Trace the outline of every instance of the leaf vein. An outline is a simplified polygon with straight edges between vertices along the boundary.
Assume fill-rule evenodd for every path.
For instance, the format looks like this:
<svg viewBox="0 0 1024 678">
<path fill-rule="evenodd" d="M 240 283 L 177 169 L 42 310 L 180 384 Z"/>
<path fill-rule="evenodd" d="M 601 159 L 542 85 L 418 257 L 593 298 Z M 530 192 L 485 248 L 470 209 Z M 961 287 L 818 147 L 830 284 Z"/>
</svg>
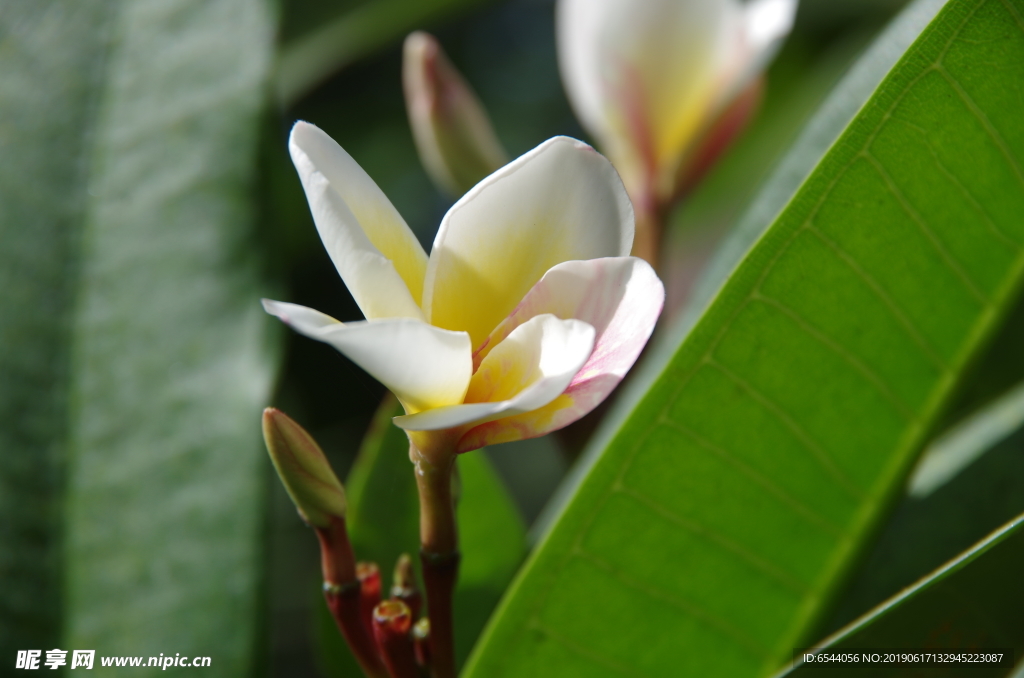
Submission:
<svg viewBox="0 0 1024 678">
<path fill-rule="evenodd" d="M 991 301 L 963 269 L 960 263 L 952 256 L 933 229 L 929 226 L 924 218 L 913 206 L 896 184 L 892 177 L 877 158 L 868 149 L 861 154 L 874 168 L 886 184 L 889 191 L 896 199 L 905 213 L 907 214 L 929 241 L 945 265 L 960 281 L 963 286 L 984 306 L 989 306 Z"/>
<path fill-rule="evenodd" d="M 614 491 L 634 500 L 652 512 L 693 534 L 702 537 L 727 552 L 797 595 L 803 595 L 809 592 L 807 585 L 768 561 L 748 551 L 732 540 L 708 526 L 682 516 L 660 503 L 626 486 L 620 486 Z M 578 545 L 576 550 L 583 551 L 582 545 Z"/>
<path fill-rule="evenodd" d="M 743 648 L 757 659 L 762 660 L 769 656 L 768 649 L 739 629 L 710 613 L 698 604 L 682 599 L 663 589 L 649 585 L 623 572 L 618 568 L 596 555 L 583 550 L 578 550 L 575 555 L 600 569 L 626 587 L 666 604 L 707 625 Z"/>
<path fill-rule="evenodd" d="M 884 379 L 849 350 L 814 326 L 798 312 L 790 308 L 778 300 L 758 291 L 754 299 L 771 306 L 788 317 L 804 332 L 835 353 L 857 371 L 862 377 L 873 385 L 877 391 L 887 399 L 907 422 L 916 420 L 917 416 L 913 409 L 898 396 L 894 393 Z"/>
<path fill-rule="evenodd" d="M 687 427 L 675 421 L 662 418 L 659 422 L 666 427 L 674 429 L 692 439 L 696 444 L 717 456 L 764 489 L 770 495 L 812 524 L 835 536 L 842 537 L 845 533 L 840 526 L 836 525 L 822 515 L 792 496 L 768 477 L 742 461 L 738 457 L 721 447 L 705 439 Z"/>
<path fill-rule="evenodd" d="M 927 134 L 927 130 L 906 120 L 896 119 L 901 123 L 920 135 L 923 143 L 927 148 L 940 172 L 957 188 L 972 207 L 982 218 L 991 233 L 998 239 L 1018 250 L 1024 249 L 1024 245 L 1002 230 L 990 213 L 978 199 L 943 162 Z"/>
<path fill-rule="evenodd" d="M 1001 0 L 1001 3 L 1007 11 L 1011 14 L 1022 33 L 1024 33 L 1024 17 L 1022 17 L 1019 11 L 1010 3 L 1005 0 Z"/>
<path fill-rule="evenodd" d="M 620 664 L 573 641 L 543 624 L 538 620 L 534 619 L 528 624 L 531 628 L 542 633 L 547 637 L 573 653 L 593 663 L 627 677 L 632 678 L 647 678 L 647 674 L 635 672 L 631 667 Z"/>
<path fill-rule="evenodd" d="M 818 461 L 822 467 L 836 482 L 840 489 L 853 498 L 860 500 L 864 498 L 864 491 L 851 481 L 819 443 L 812 438 L 794 419 L 777 404 L 760 392 L 744 379 L 713 358 L 708 363 L 745 391 L 755 400 L 776 417 Z"/>
<path fill-rule="evenodd" d="M 809 224 L 805 227 L 838 255 L 858 278 L 862 280 L 875 294 L 891 314 L 903 327 L 909 336 L 924 352 L 929 359 L 942 374 L 950 372 L 950 367 L 936 350 L 929 343 L 924 337 L 921 331 L 889 295 L 875 278 L 862 269 L 854 257 L 847 252 L 838 244 L 813 225 Z"/>
<path fill-rule="evenodd" d="M 1024 170 L 1022 170 L 1020 161 L 984 112 L 964 88 L 959 81 L 940 64 L 936 64 L 935 68 L 952 87 L 977 120 L 981 123 L 986 132 L 996 145 L 1011 167 L 1020 184 L 1024 187 Z"/>
</svg>

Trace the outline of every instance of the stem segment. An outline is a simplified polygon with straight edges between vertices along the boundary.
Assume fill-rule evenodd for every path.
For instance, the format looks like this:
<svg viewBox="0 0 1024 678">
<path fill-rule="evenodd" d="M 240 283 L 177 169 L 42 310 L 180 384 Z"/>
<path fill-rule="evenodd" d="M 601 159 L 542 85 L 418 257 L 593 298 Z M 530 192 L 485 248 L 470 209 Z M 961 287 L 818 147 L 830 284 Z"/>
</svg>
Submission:
<svg viewBox="0 0 1024 678">
<path fill-rule="evenodd" d="M 458 573 L 459 555 L 454 499 L 452 491 L 452 476 L 455 465 L 455 453 L 433 454 L 428 458 L 413 444 L 410 450 L 410 457 L 414 463 L 420 499 L 421 557 L 430 625 L 430 649 L 433 678 L 456 678 L 455 666 L 452 600 Z"/>
<path fill-rule="evenodd" d="M 373 631 L 380 652 L 392 678 L 418 678 L 418 670 L 411 631 L 412 624 L 411 611 L 402 601 L 390 600 L 378 604 L 373 612 Z"/>
<path fill-rule="evenodd" d="M 327 605 L 338 627 L 363 670 L 369 678 L 387 678 L 387 671 L 377 653 L 376 646 L 369 627 L 365 625 L 362 613 L 362 586 L 356 575 L 354 559 L 344 520 L 333 518 L 327 528 L 316 527 L 316 533 L 320 542 L 324 594 Z"/>
</svg>

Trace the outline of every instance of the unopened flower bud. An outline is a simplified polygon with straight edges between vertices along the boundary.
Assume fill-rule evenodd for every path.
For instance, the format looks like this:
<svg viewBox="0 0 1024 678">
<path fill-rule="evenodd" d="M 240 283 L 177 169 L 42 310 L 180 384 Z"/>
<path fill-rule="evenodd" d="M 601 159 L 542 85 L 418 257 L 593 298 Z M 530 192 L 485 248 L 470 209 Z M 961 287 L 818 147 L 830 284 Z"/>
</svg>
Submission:
<svg viewBox="0 0 1024 678">
<path fill-rule="evenodd" d="M 266 408 L 263 415 L 263 432 L 269 454 L 276 470 L 299 513 L 308 524 L 320 528 L 328 528 L 333 519 L 344 520 L 347 505 L 344 490 L 321 449 L 310 435 L 297 423 L 282 412 L 273 408 Z"/>
<path fill-rule="evenodd" d="M 428 617 L 422 617 L 413 627 L 412 634 L 416 659 L 418 664 L 423 667 L 429 668 L 431 664 L 430 639 L 430 623 Z"/>
<path fill-rule="evenodd" d="M 418 619 L 422 608 L 422 596 L 417 586 L 411 558 L 408 554 L 402 554 L 396 562 L 390 598 L 403 601 L 409 608 L 413 619 Z"/>
<path fill-rule="evenodd" d="M 392 678 L 416 678 L 418 671 L 415 657 L 412 637 L 410 633 L 412 625 L 411 612 L 403 602 L 396 600 L 388 600 L 377 605 L 373 612 L 373 631 L 380 654 Z"/>
<path fill-rule="evenodd" d="M 507 155 L 496 136 L 487 114 L 474 92 L 448 59 L 434 37 L 418 30 L 406 38 L 403 54 L 403 83 L 408 114 L 415 141 L 422 163 L 433 181 L 457 198 L 482 179 L 508 162 Z"/>
</svg>

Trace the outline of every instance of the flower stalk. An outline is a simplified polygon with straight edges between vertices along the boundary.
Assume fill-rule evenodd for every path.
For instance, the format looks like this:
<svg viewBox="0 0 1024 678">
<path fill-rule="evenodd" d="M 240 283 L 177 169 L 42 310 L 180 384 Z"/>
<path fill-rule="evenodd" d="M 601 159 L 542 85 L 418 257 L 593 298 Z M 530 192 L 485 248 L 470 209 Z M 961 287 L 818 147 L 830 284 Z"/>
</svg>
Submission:
<svg viewBox="0 0 1024 678">
<path fill-rule="evenodd" d="M 453 477 L 456 456 L 454 451 L 443 454 L 438 450 L 428 457 L 413 442 L 410 446 L 410 457 L 414 464 L 420 502 L 421 559 L 430 627 L 430 650 L 433 678 L 455 678 L 453 599 L 460 559 L 453 489 Z"/>
<path fill-rule="evenodd" d="M 381 601 L 381 578 L 378 564 L 370 562 L 358 562 L 356 568 L 356 576 L 360 584 L 360 612 L 364 627 L 369 630 L 373 628 L 373 618 L 374 610 Z"/>
</svg>

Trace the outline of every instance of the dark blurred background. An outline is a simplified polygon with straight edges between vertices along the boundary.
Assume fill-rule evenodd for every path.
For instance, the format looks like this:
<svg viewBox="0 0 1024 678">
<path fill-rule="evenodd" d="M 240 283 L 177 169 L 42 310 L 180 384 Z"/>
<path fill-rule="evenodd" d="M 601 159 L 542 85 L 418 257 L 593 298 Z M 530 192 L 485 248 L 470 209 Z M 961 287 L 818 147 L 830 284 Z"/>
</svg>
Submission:
<svg viewBox="0 0 1024 678">
<path fill-rule="evenodd" d="M 412 19 L 396 28 L 363 31 L 375 37 L 364 55 L 336 59 L 341 68 L 301 93 L 288 95 L 265 125 L 261 162 L 262 232 L 274 254 L 270 263 L 282 284 L 281 298 L 319 309 L 345 321 L 361 317 L 320 244 L 286 149 L 287 134 L 295 119 L 309 120 L 327 131 L 359 162 L 396 206 L 428 251 L 441 218 L 453 201 L 434 188 L 419 162 L 407 122 L 401 86 L 401 41 L 408 29 L 431 30 L 480 96 L 506 149 L 515 157 L 555 134 L 586 138 L 568 104 L 560 82 L 556 60 L 553 0 L 438 2 L 434 12 L 428 2 L 283 0 L 280 40 L 283 61 L 312 36 L 353 21 L 369 21 L 367 11 L 382 6 L 381 17 L 412 7 Z M 802 0 L 795 30 L 767 74 L 767 93 L 758 117 L 701 185 L 673 214 L 669 241 L 669 310 L 664 326 L 677 316 L 714 248 L 728 232 L 770 170 L 833 85 L 880 28 L 904 4 L 903 0 Z M 314 612 L 320 604 L 317 542 L 297 517 L 280 484 L 267 477 L 273 499 L 267 525 L 266 644 L 268 676 L 332 676 L 331 668 L 321 661 L 317 642 L 341 643 L 340 638 L 317 638 Z M 349 471 L 370 418 L 384 394 L 383 387 L 328 346 L 291 334 L 274 403 L 302 422 L 321 443 L 342 478 Z M 499 446 L 486 451 L 530 525 L 579 453 L 579 444 L 565 445 L 552 437 Z"/>
</svg>

